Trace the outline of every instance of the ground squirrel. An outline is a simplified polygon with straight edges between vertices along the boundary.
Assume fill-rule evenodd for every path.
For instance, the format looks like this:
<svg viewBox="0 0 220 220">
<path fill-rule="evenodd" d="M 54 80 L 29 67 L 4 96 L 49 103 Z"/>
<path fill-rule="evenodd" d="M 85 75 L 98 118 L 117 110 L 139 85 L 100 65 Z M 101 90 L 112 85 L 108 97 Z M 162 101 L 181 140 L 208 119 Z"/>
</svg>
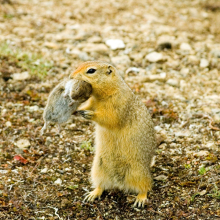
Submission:
<svg viewBox="0 0 220 220">
<path fill-rule="evenodd" d="M 88 99 L 90 95 L 92 90 L 91 85 L 84 81 L 72 79 L 73 80 L 67 79 L 65 79 L 61 82 L 53 89 L 48 98 L 46 106 L 44 110 L 43 117 L 45 123 L 44 124 L 43 128 L 41 130 L 41 134 L 43 134 L 47 128 L 47 125 L 51 122 L 58 123 L 59 129 L 59 133 L 60 131 L 60 124 L 65 123 L 71 116 L 80 104 Z"/>
<path fill-rule="evenodd" d="M 105 62 L 90 61 L 82 64 L 70 75 L 70 78 L 87 81 L 92 87 L 92 93 L 90 98 L 86 101 L 84 106 L 80 106 L 79 112 L 84 118 L 93 120 L 96 124 L 95 135 L 95 155 L 91 172 L 91 179 L 95 189 L 86 196 L 85 200 L 91 201 L 100 196 L 105 189 L 118 188 L 122 190 L 138 193 L 134 206 L 143 207 L 147 197 L 147 192 L 152 188 L 152 179 L 150 171 L 150 166 L 156 144 L 153 123 L 149 113 L 145 105 L 131 90 L 118 73 L 115 67 Z"/>
</svg>

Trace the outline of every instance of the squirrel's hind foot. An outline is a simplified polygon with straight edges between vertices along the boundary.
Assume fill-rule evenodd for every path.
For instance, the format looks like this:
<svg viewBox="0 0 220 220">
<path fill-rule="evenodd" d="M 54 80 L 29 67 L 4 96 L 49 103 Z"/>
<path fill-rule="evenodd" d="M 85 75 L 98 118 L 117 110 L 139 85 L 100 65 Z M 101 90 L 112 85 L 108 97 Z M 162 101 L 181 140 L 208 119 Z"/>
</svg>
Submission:
<svg viewBox="0 0 220 220">
<path fill-rule="evenodd" d="M 136 200 L 133 206 L 139 208 L 144 208 L 145 203 L 147 200 L 147 198 L 146 193 L 139 193 L 136 198 Z"/>
<path fill-rule="evenodd" d="M 104 190 L 99 187 L 96 188 L 96 189 L 92 191 L 87 194 L 83 201 L 84 202 L 88 201 L 89 202 L 93 202 L 96 198 L 100 198 L 102 194 L 103 191 Z"/>
</svg>

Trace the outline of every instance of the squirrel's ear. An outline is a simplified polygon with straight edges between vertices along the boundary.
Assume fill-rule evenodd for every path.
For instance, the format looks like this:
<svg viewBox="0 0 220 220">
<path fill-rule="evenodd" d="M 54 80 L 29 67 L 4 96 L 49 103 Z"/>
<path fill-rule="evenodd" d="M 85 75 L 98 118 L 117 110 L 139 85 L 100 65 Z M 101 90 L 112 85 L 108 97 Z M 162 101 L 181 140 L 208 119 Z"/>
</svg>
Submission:
<svg viewBox="0 0 220 220">
<path fill-rule="evenodd" d="M 108 69 L 107 74 L 110 75 L 113 71 L 113 70 L 112 66 L 108 66 Z"/>
</svg>

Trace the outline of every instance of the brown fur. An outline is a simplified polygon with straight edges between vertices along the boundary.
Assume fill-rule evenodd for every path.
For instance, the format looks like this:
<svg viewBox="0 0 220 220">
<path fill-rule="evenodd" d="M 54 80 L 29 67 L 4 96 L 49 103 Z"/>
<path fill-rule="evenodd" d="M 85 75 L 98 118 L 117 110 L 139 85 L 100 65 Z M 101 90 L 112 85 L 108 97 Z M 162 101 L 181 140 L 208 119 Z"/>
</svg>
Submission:
<svg viewBox="0 0 220 220">
<path fill-rule="evenodd" d="M 92 85 L 92 92 L 91 96 L 84 106 L 80 107 L 81 113 L 85 118 L 93 120 L 96 124 L 95 139 L 95 157 L 93 163 L 91 174 L 92 183 L 96 189 L 89 194 L 86 199 L 91 201 L 100 196 L 105 189 L 118 188 L 122 190 L 131 191 L 139 193 L 135 203 L 138 207 L 143 206 L 145 202 L 147 193 L 152 188 L 152 180 L 150 170 L 150 166 L 156 144 L 154 130 L 152 120 L 145 106 L 139 98 L 134 94 L 121 77 L 113 66 L 104 62 L 99 62 L 92 61 L 81 64 L 69 77 L 74 79 L 83 80 Z M 91 68 L 97 69 L 95 73 L 91 74 L 85 73 Z"/>
</svg>

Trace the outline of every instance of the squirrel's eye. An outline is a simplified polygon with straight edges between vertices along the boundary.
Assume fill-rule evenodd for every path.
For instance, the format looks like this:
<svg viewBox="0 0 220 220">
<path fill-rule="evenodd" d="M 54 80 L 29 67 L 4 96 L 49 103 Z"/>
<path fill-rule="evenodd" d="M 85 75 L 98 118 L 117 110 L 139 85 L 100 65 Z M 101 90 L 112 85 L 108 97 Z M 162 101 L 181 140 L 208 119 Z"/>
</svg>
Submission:
<svg viewBox="0 0 220 220">
<path fill-rule="evenodd" d="M 95 69 L 91 68 L 86 72 L 90 74 L 91 74 L 95 72 L 97 70 Z"/>
</svg>

